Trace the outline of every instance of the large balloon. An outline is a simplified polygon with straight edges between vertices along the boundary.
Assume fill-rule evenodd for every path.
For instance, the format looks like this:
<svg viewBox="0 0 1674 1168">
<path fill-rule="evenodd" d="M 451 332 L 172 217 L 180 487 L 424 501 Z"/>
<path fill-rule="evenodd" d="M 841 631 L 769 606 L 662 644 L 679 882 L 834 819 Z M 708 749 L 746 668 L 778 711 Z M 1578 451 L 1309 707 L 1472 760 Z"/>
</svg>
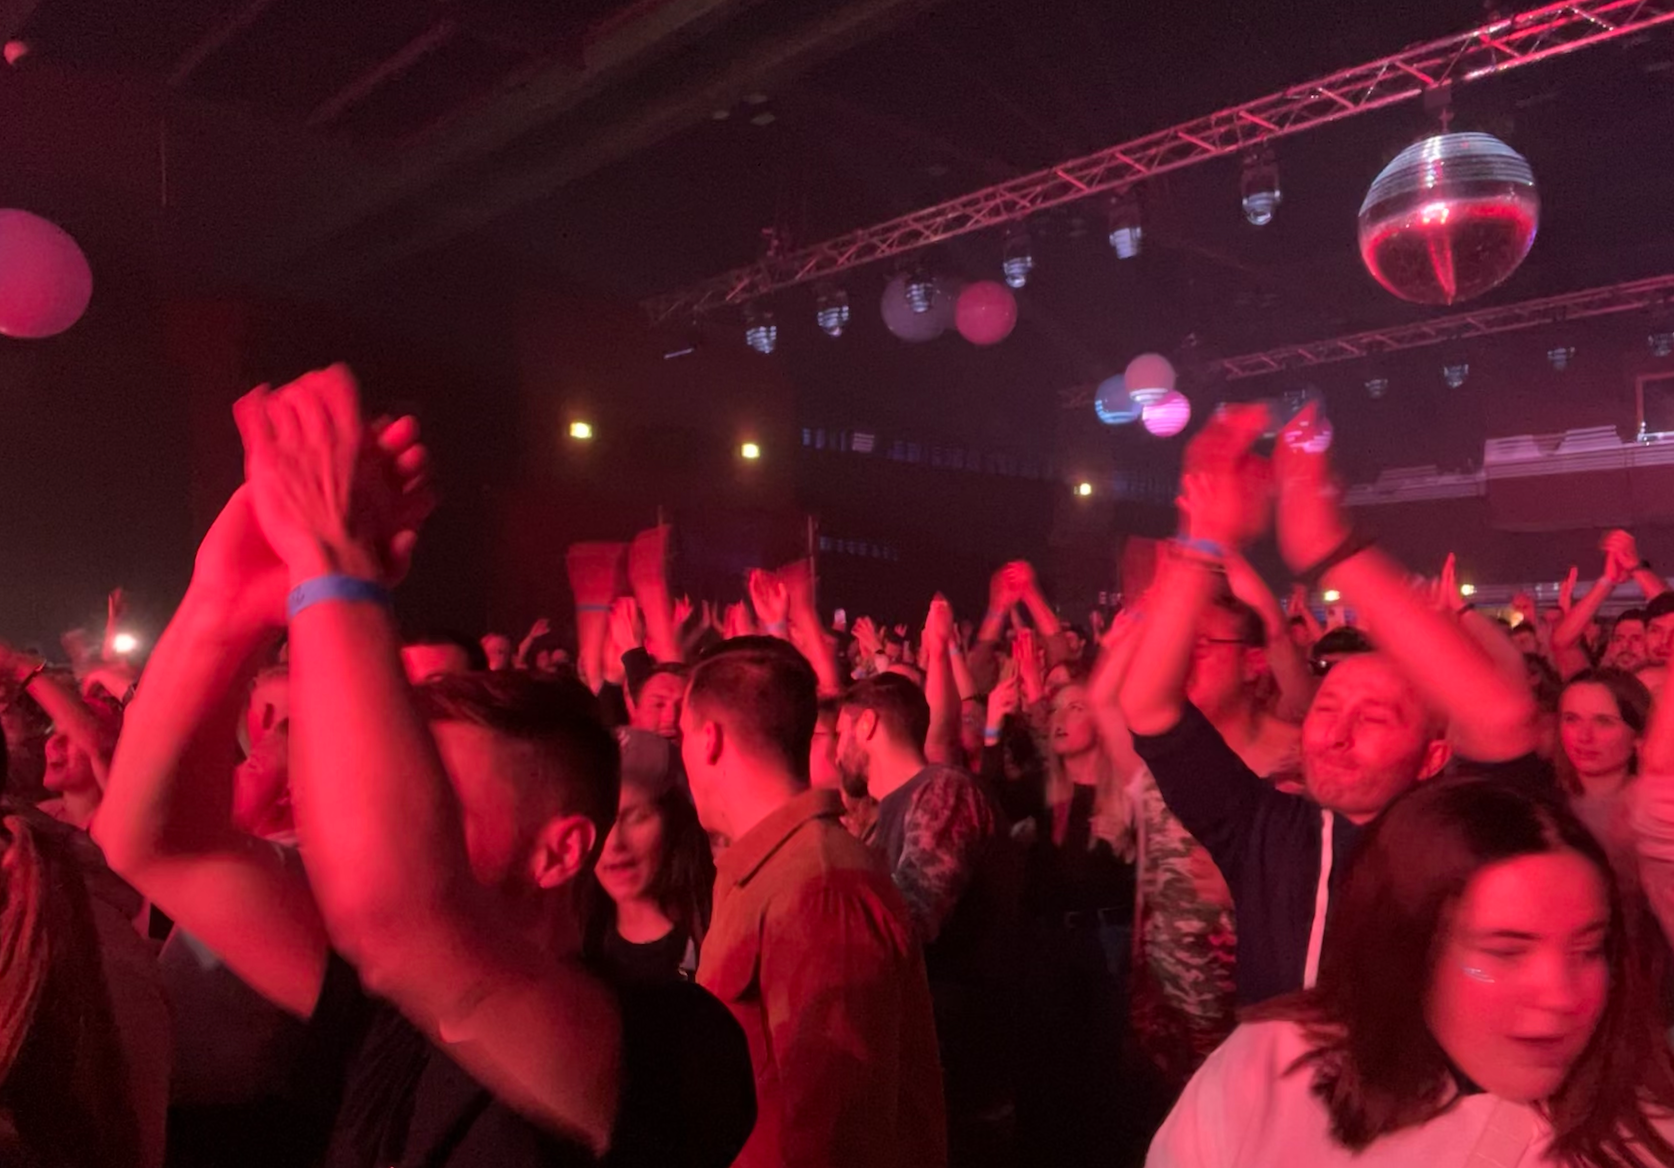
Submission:
<svg viewBox="0 0 1674 1168">
<path fill-rule="evenodd" d="M 887 328 L 900 339 L 912 343 L 920 343 L 936 339 L 952 322 L 954 304 L 942 280 L 936 280 L 936 294 L 929 311 L 922 313 L 915 313 L 908 303 L 905 294 L 906 272 L 893 278 L 885 288 L 880 305 L 882 317 Z"/>
<path fill-rule="evenodd" d="M 955 320 L 959 332 L 967 341 L 980 346 L 989 346 L 1004 340 L 1012 331 L 1017 321 L 1017 305 L 1014 295 L 1002 284 L 992 281 L 980 281 L 968 285 L 957 297 Z"/>
<path fill-rule="evenodd" d="M 92 291 L 92 276 L 86 259 L 76 242 L 58 226 L 25 210 L 0 209 L 0 334 L 18 338 L 41 338 L 56 335 L 75 324 L 87 307 Z"/>
<path fill-rule="evenodd" d="M 1117 374 L 1100 383 L 1095 394 L 1095 411 L 1100 421 L 1108 425 L 1124 425 L 1140 419 L 1143 407 L 1132 399 L 1126 388 L 1124 375 Z"/>
<path fill-rule="evenodd" d="M 1165 357 L 1155 353 L 1146 353 L 1132 358 L 1124 374 L 1127 391 L 1133 400 L 1144 406 L 1160 401 L 1176 388 L 1176 373 L 1173 366 Z"/>
<path fill-rule="evenodd" d="M 1473 298 L 1502 283 L 1522 264 L 1539 228 L 1540 200 L 1529 163 L 1513 149 L 1490 134 L 1449 132 L 1426 139 L 1404 149 L 1371 184 L 1359 213 L 1358 238 L 1362 259 L 1371 275 L 1396 297 L 1416 303 L 1450 305 Z"/>
<path fill-rule="evenodd" d="M 1153 435 L 1159 437 L 1171 437 L 1181 432 L 1189 423 L 1191 415 L 1190 401 L 1182 394 L 1176 391 L 1170 391 L 1160 400 L 1144 406 L 1142 420 L 1143 427 Z"/>
</svg>

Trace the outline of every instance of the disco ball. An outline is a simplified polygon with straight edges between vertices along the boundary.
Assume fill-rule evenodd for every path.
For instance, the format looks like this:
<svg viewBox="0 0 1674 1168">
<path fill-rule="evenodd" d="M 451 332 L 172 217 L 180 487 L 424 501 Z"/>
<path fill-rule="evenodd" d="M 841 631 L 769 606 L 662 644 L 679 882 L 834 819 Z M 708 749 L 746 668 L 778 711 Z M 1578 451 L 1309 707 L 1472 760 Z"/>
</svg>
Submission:
<svg viewBox="0 0 1674 1168">
<path fill-rule="evenodd" d="M 1178 435 L 1189 423 L 1191 415 L 1191 402 L 1181 393 L 1171 390 L 1161 400 L 1143 406 L 1142 423 L 1145 429 L 1154 436 L 1164 438 Z"/>
<path fill-rule="evenodd" d="M 1109 425 L 1125 425 L 1140 419 L 1143 407 L 1128 394 L 1123 374 L 1117 374 L 1100 383 L 1095 394 L 1095 410 L 1100 422 Z"/>
<path fill-rule="evenodd" d="M 1400 153 L 1373 182 L 1360 209 L 1358 234 L 1361 257 L 1371 275 L 1391 293 L 1409 302 L 1448 305 L 1472 299 L 1505 281 L 1525 259 L 1539 227 L 1540 200 L 1528 161 L 1496 137 L 1479 133 L 1445 133 L 1420 141 Z"/>
</svg>

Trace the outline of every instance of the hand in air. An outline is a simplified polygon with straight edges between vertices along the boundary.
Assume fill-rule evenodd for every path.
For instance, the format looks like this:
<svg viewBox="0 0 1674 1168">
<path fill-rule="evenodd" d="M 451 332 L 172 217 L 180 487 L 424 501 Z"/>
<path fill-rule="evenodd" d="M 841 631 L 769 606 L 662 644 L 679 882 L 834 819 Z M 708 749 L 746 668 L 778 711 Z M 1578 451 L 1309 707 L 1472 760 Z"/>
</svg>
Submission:
<svg viewBox="0 0 1674 1168">
<path fill-rule="evenodd" d="M 1006 670 L 988 696 L 986 726 L 994 728 L 1002 727 L 1005 718 L 1018 712 L 1020 708 L 1021 686 L 1019 678 L 1015 670 Z"/>
<path fill-rule="evenodd" d="M 853 634 L 863 654 L 873 656 L 883 652 L 883 641 L 872 618 L 864 616 L 857 619 L 854 625 Z"/>
<path fill-rule="evenodd" d="M 1635 538 L 1625 530 L 1617 529 L 1607 533 L 1601 541 L 1600 547 L 1606 554 L 1605 576 L 1614 583 L 1620 584 L 1629 579 L 1641 560 Z"/>
<path fill-rule="evenodd" d="M 1558 603 L 1559 610 L 1566 615 L 1574 605 L 1574 592 L 1578 582 L 1579 571 L 1578 566 L 1572 565 L 1565 579 L 1561 585 Z"/>
<path fill-rule="evenodd" d="M 644 628 L 638 604 L 632 597 L 619 597 L 611 603 L 608 626 L 615 658 L 619 660 L 623 655 L 642 646 L 644 642 Z"/>
<path fill-rule="evenodd" d="M 921 642 L 925 659 L 928 660 L 938 654 L 946 652 L 954 637 L 954 621 L 951 603 L 939 592 L 931 602 L 923 629 Z"/>
<path fill-rule="evenodd" d="M 1317 407 L 1310 402 L 1286 427 L 1275 450 L 1274 471 L 1278 483 L 1277 530 L 1280 552 L 1293 571 L 1303 572 L 1313 567 L 1338 548 L 1349 537 L 1350 527 L 1342 512 L 1338 489 L 1332 480 L 1327 456 L 1308 437 L 1317 425 Z"/>
<path fill-rule="evenodd" d="M 1192 538 L 1211 540 L 1232 551 L 1248 545 L 1266 530 L 1271 515 L 1272 470 L 1267 461 L 1252 452 L 1266 424 L 1266 410 L 1257 406 L 1235 405 L 1224 408 L 1187 446 L 1178 502 L 1183 528 Z"/>
<path fill-rule="evenodd" d="M 759 569 L 753 569 L 748 576 L 748 591 L 759 622 L 770 630 L 784 631 L 788 624 L 790 598 L 788 589 L 775 573 Z"/>
</svg>

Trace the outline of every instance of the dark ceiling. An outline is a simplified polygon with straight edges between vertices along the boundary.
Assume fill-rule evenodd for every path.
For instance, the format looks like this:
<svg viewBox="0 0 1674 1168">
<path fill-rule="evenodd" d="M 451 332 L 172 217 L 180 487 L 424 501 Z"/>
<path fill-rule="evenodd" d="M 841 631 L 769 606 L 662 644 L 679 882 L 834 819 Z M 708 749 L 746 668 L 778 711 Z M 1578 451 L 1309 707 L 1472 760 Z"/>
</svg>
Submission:
<svg viewBox="0 0 1674 1168">
<path fill-rule="evenodd" d="M 637 299 L 753 260 L 767 228 L 803 245 L 1482 22 L 1489 10 L 1466 0 L 1374 5 L 1325 0 L 1213 0 L 1193 5 L 1117 5 L 1100 0 L 775 0 L 452 0 L 38 0 L 23 27 L 37 58 L 73 69 L 134 75 L 184 101 L 243 111 L 256 123 L 318 141 L 330 173 L 235 239 L 213 240 L 219 278 L 309 293 L 339 293 L 457 265 L 484 278 L 560 281 Z M 814 330 L 808 289 L 772 298 L 806 415 L 1029 441 L 1052 439 L 1057 389 L 1113 372 L 1140 348 L 1172 350 L 1190 333 L 1207 353 L 1227 355 L 1409 319 L 1423 311 L 1392 299 L 1364 274 L 1354 248 L 1354 215 L 1368 182 L 1392 155 L 1437 122 L 1416 102 L 1285 139 L 1276 150 L 1286 199 L 1271 227 L 1251 229 L 1238 211 L 1235 162 L 1192 167 L 1146 186 L 1147 254 L 1119 264 L 1104 241 L 1102 204 L 1061 208 L 1032 223 L 1039 265 L 1015 337 L 990 354 L 947 340 L 912 351 L 884 333 L 874 310 L 883 270 L 851 273 L 857 326 L 836 348 Z M 1674 32 L 1666 27 L 1461 88 L 1453 94 L 1454 126 L 1494 131 L 1531 159 L 1545 203 L 1540 237 L 1524 269 L 1490 297 L 1509 302 L 1674 269 Z M 999 239 L 977 235 L 931 252 L 933 264 L 972 277 L 996 274 Z M 717 343 L 738 343 L 734 318 L 709 323 Z"/>
</svg>

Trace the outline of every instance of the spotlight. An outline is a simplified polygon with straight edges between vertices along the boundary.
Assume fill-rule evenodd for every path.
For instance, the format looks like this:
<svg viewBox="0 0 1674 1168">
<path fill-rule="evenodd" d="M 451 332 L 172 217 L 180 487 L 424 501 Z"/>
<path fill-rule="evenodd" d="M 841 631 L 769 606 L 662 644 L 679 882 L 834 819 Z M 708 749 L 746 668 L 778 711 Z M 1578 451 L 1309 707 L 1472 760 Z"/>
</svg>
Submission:
<svg viewBox="0 0 1674 1168">
<path fill-rule="evenodd" d="M 139 644 L 138 640 L 134 635 L 124 632 L 116 634 L 112 641 L 112 649 L 119 654 L 126 655 L 135 651 Z"/>
<path fill-rule="evenodd" d="M 749 304 L 745 310 L 745 339 L 750 348 L 764 355 L 773 354 L 777 345 L 777 328 L 772 311 Z"/>
<path fill-rule="evenodd" d="M 1469 363 L 1463 360 L 1444 365 L 1442 371 L 1444 381 L 1449 388 L 1458 389 L 1465 383 L 1469 375 Z"/>
<path fill-rule="evenodd" d="M 740 456 L 746 460 L 752 461 L 759 460 L 761 454 L 761 450 L 758 444 L 754 442 L 744 442 L 740 448 Z"/>
<path fill-rule="evenodd" d="M 1460 595 L 1468 597 L 1476 594 L 1476 587 L 1472 584 L 1466 583 L 1459 586 Z"/>
<path fill-rule="evenodd" d="M 1083 498 L 1091 496 L 1093 492 L 1093 488 L 1091 482 L 1083 481 L 1076 486 L 1076 494 Z"/>
<path fill-rule="evenodd" d="M 1282 199 L 1277 167 L 1270 149 L 1263 147 L 1245 157 L 1241 182 L 1242 205 L 1246 218 L 1251 225 L 1261 227 L 1270 223 Z"/>
<path fill-rule="evenodd" d="M 1547 350 L 1547 358 L 1552 369 L 1557 372 L 1563 372 L 1568 369 L 1575 355 L 1575 348 L 1571 346 L 1558 346 Z"/>
<path fill-rule="evenodd" d="M 1032 241 L 1026 230 L 1019 227 L 1008 232 L 1004 240 L 1002 266 L 1005 283 L 1014 290 L 1023 288 L 1027 283 L 1034 266 L 1034 258 L 1032 252 Z"/>
<path fill-rule="evenodd" d="M 594 436 L 593 426 L 585 421 L 571 421 L 568 431 L 570 438 L 579 441 L 590 441 Z"/>
<path fill-rule="evenodd" d="M 1365 382 L 1365 390 L 1372 399 L 1381 400 L 1387 393 L 1389 386 L 1388 378 L 1380 376 L 1369 377 Z"/>
<path fill-rule="evenodd" d="M 1138 256 L 1142 250 L 1143 226 L 1137 198 L 1130 189 L 1114 197 L 1110 203 L 1109 242 L 1119 258 L 1125 260 Z"/>
<path fill-rule="evenodd" d="M 934 280 L 921 265 L 913 269 L 904 284 L 904 296 L 912 312 L 916 314 L 923 314 L 929 311 L 933 304 L 936 290 Z"/>
<path fill-rule="evenodd" d="M 1324 591 L 1322 595 L 1322 600 L 1328 604 L 1333 604 L 1340 601 L 1341 595 L 1339 591 L 1334 589 Z"/>
<path fill-rule="evenodd" d="M 835 338 L 842 336 L 850 320 L 850 305 L 847 291 L 827 283 L 819 286 L 816 292 L 816 318 L 819 328 L 830 337 Z"/>
<path fill-rule="evenodd" d="M 1665 358 L 1674 353 L 1674 331 L 1657 331 L 1649 334 L 1647 338 L 1647 347 L 1651 354 L 1658 359 Z"/>
</svg>

